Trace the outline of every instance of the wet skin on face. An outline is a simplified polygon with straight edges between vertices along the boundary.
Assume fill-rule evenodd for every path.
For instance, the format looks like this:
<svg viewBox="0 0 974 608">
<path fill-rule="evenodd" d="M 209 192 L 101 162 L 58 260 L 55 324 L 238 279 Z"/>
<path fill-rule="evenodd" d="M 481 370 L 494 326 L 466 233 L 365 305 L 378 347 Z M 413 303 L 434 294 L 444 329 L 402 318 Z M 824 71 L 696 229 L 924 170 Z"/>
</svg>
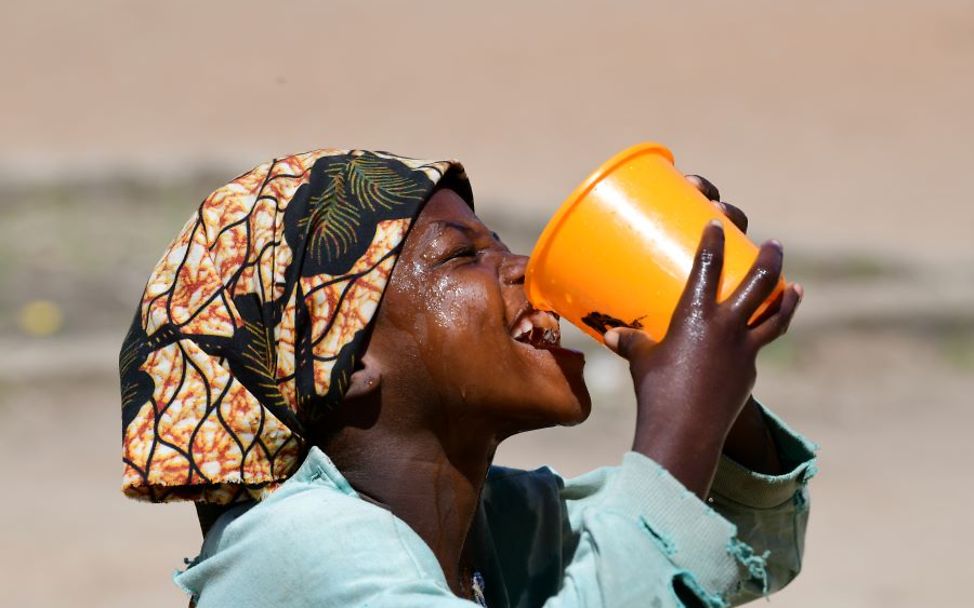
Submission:
<svg viewBox="0 0 974 608">
<path fill-rule="evenodd" d="M 480 220 L 456 192 L 442 188 L 433 194 L 410 231 L 381 302 L 367 353 L 371 363 L 381 369 L 384 383 L 397 392 L 423 396 L 423 405 L 416 411 L 429 417 L 425 422 L 435 425 L 478 424 L 484 433 L 495 433 L 497 440 L 518 432 L 544 427 L 581 423 L 590 413 L 590 399 L 582 377 L 584 359 L 581 353 L 549 345 L 540 347 L 512 337 L 512 327 L 531 310 L 524 289 L 524 274 L 527 258 L 513 253 Z"/>
</svg>

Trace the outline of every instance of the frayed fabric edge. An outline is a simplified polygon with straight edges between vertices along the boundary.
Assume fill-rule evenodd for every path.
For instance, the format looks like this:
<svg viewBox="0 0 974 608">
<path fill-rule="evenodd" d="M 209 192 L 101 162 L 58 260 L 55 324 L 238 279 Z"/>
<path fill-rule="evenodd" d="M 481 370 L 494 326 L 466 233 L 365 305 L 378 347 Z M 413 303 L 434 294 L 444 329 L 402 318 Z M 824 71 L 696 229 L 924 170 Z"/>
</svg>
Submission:
<svg viewBox="0 0 974 608">
<path fill-rule="evenodd" d="M 767 597 L 769 593 L 769 586 L 767 568 L 767 560 L 771 552 L 766 550 L 763 554 L 757 555 L 751 546 L 744 542 L 736 538 L 732 538 L 727 547 L 727 552 L 735 558 L 740 564 L 746 568 L 751 578 L 756 581 L 760 582 L 763 596 Z"/>
</svg>

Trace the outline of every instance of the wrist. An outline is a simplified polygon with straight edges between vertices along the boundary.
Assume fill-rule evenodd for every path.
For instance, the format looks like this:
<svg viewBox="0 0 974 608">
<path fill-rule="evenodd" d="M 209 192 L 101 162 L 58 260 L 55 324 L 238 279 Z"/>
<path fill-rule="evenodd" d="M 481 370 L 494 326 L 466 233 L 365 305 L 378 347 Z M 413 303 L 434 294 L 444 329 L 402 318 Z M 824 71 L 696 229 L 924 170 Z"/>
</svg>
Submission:
<svg viewBox="0 0 974 608">
<path fill-rule="evenodd" d="M 638 415 L 632 450 L 648 457 L 667 470 L 688 489 L 702 499 L 707 495 L 723 449 L 726 433 L 720 425 L 690 417 L 678 417 L 650 416 L 648 412 L 641 411 Z"/>
<path fill-rule="evenodd" d="M 636 430 L 634 441 L 634 450 L 639 452 L 641 448 L 652 446 L 686 446 L 702 448 L 714 448 L 722 451 L 727 434 L 723 425 L 713 423 L 700 417 L 688 416 L 669 416 L 640 411 L 637 415 Z"/>
<path fill-rule="evenodd" d="M 727 408 L 722 408 L 712 400 L 696 399 L 682 399 L 678 400 L 661 398 L 647 399 L 637 399 L 636 438 L 650 444 L 676 442 L 694 445 L 722 447 L 736 419 L 737 407 L 730 416 L 723 413 Z"/>
</svg>

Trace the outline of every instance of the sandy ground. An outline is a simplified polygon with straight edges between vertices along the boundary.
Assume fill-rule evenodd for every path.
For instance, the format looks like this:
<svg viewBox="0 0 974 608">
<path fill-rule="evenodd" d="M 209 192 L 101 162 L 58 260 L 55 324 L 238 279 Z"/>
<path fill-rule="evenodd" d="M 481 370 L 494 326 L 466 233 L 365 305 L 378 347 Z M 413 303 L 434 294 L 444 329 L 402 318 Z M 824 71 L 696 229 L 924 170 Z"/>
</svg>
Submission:
<svg viewBox="0 0 974 608">
<path fill-rule="evenodd" d="M 898 607 L 962 603 L 974 566 L 968 550 L 974 535 L 968 519 L 974 383 L 974 214 L 969 185 L 974 143 L 974 2 L 822 1 L 809 6 L 768 1 L 665 6 L 634 2 L 422 3 L 283 2 L 143 3 L 56 0 L 5 6 L 0 127 L 0 448 L 8 483 L 0 509 L 0 605 L 174 606 L 185 602 L 167 577 L 199 544 L 191 507 L 134 504 L 120 497 L 116 353 L 146 273 L 193 206 L 213 187 L 268 156 L 320 146 L 375 147 L 421 156 L 463 158 L 473 179 L 482 215 L 519 249 L 528 247 L 550 211 L 586 172 L 611 152 L 642 139 L 659 139 L 674 148 L 681 168 L 706 174 L 749 213 L 757 237 L 774 235 L 786 243 L 789 276 L 805 283 L 809 293 L 789 338 L 762 355 L 758 395 L 822 446 L 804 573 L 772 602 L 783 607 Z M 500 462 L 521 467 L 549 463 L 567 475 L 617 461 L 630 437 L 633 410 L 624 367 L 605 352 L 590 349 L 587 376 L 598 406 L 589 422 L 575 429 L 547 431 L 513 439 L 499 454 Z M 64 312 L 64 326 L 54 337 L 30 338 L 18 327 L 21 308 L 35 299 L 53 300 Z"/>
</svg>

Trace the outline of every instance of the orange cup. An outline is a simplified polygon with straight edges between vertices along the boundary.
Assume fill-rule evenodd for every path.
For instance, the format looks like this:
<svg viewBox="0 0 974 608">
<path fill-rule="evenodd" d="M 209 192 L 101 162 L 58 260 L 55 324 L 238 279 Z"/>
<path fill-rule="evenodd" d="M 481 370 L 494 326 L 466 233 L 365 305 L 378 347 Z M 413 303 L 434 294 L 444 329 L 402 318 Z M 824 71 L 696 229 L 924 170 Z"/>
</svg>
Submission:
<svg viewBox="0 0 974 608">
<path fill-rule="evenodd" d="M 718 300 L 725 300 L 742 281 L 758 255 L 758 248 L 675 168 L 672 153 L 662 145 L 646 142 L 624 150 L 608 160 L 575 189 L 550 220 L 536 244 L 526 269 L 526 295 L 536 308 L 555 311 L 601 342 L 603 332 L 610 327 L 625 326 L 643 329 L 656 341 L 663 338 L 688 279 L 702 232 L 710 220 L 722 221 L 725 233 L 725 255 Z M 759 317 L 786 285 L 782 277 L 772 294 L 751 319 Z"/>
</svg>

